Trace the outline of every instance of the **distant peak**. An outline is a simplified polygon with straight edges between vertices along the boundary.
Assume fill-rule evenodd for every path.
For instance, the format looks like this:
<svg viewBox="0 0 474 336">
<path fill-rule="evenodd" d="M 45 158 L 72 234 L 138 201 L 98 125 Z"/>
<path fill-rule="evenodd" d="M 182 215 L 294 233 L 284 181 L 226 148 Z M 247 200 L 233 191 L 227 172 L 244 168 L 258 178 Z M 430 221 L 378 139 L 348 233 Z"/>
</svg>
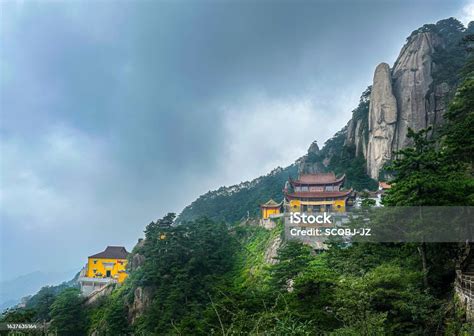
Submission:
<svg viewBox="0 0 474 336">
<path fill-rule="evenodd" d="M 319 153 L 320 150 L 316 140 L 310 145 L 310 146 L 308 150 L 308 153 Z"/>
</svg>

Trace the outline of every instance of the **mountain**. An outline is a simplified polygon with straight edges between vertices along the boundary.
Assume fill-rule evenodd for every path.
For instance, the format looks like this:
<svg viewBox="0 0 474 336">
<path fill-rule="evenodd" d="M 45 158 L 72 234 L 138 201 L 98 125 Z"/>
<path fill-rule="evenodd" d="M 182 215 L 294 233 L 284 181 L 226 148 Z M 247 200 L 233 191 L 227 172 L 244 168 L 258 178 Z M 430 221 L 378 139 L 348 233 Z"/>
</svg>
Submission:
<svg viewBox="0 0 474 336">
<path fill-rule="evenodd" d="M 466 30 L 458 20 L 450 18 L 433 24 L 428 24 L 414 31 L 408 38 L 392 68 L 387 63 L 381 63 L 376 67 L 369 100 L 368 115 L 354 114 L 347 126 L 347 132 L 346 145 L 355 145 L 357 156 L 362 156 L 366 159 L 367 172 L 371 178 L 377 179 L 385 164 L 394 158 L 394 153 L 411 144 L 407 136 L 408 127 L 416 131 L 432 126 L 434 135 L 444 122 L 443 117 L 446 111 L 447 103 L 452 97 L 459 82 L 459 73 L 467 57 L 467 53 L 460 42 L 468 34 L 473 32 L 474 27 L 470 25 Z"/>
<path fill-rule="evenodd" d="M 35 293 L 44 286 L 51 285 L 56 285 L 61 283 L 66 279 L 71 279 L 78 271 L 50 272 L 35 271 L 10 280 L 0 282 L 0 296 L 1 300 L 0 305 L 0 310 L 6 309 L 19 303 L 21 298 Z"/>
<path fill-rule="evenodd" d="M 268 174 L 257 178 L 251 181 L 243 182 L 237 185 L 226 187 L 222 187 L 217 190 L 208 192 L 197 199 L 184 209 L 178 217 L 177 222 L 180 223 L 193 220 L 205 216 L 214 221 L 223 221 L 233 223 L 257 214 L 259 210 L 259 205 L 267 201 L 272 198 L 278 201 L 282 200 L 282 189 L 289 176 L 296 177 L 298 168 L 297 165 L 293 164 L 285 168 L 277 168 Z"/>
</svg>

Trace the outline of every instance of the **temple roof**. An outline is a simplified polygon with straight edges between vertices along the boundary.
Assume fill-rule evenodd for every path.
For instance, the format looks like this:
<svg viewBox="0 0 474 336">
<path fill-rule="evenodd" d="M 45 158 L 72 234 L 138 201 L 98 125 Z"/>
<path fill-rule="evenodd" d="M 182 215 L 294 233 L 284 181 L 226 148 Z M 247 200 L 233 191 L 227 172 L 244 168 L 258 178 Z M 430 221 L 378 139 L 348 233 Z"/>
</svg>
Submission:
<svg viewBox="0 0 474 336">
<path fill-rule="evenodd" d="M 105 259 L 126 259 L 129 253 L 123 246 L 107 246 L 107 248 L 103 251 L 99 253 L 98 253 L 88 257 L 90 258 Z"/>
<path fill-rule="evenodd" d="M 303 184 L 313 184 L 317 185 L 324 184 L 331 184 L 340 183 L 344 181 L 345 177 L 345 175 L 341 176 L 340 178 L 336 178 L 334 172 L 330 172 L 328 173 L 303 174 L 301 174 L 297 180 L 290 181 L 292 182 L 290 183 L 298 185 Z"/>
<path fill-rule="evenodd" d="M 379 188 L 386 190 L 387 189 L 391 189 L 391 185 L 388 183 L 381 181 L 379 183 Z"/>
<path fill-rule="evenodd" d="M 278 203 L 272 199 L 271 199 L 265 203 L 260 205 L 262 207 L 269 208 L 273 208 L 281 206 L 281 202 L 279 203 Z"/>
<path fill-rule="evenodd" d="M 352 189 L 345 191 L 328 191 L 302 192 L 298 192 L 288 193 L 286 196 L 291 199 L 298 198 L 316 198 L 337 197 L 341 197 L 348 196 L 352 191 Z"/>
</svg>

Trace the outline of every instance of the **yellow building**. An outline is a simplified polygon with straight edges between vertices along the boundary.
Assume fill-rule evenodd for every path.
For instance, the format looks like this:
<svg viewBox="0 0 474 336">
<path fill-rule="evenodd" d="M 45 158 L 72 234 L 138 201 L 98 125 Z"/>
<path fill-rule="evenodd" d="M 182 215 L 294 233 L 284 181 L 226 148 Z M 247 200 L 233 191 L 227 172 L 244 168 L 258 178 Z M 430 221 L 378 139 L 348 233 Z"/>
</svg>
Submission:
<svg viewBox="0 0 474 336">
<path fill-rule="evenodd" d="M 260 205 L 262 217 L 262 219 L 267 219 L 272 215 L 276 215 L 281 213 L 281 203 L 276 202 L 272 199 L 269 200 L 269 201 L 261 205 Z"/>
<path fill-rule="evenodd" d="M 108 246 L 104 251 L 88 257 L 88 261 L 86 269 L 86 278 L 105 279 L 113 279 L 120 283 L 121 283 L 127 278 L 128 274 L 126 273 L 127 259 L 128 253 L 124 246 Z"/>
</svg>

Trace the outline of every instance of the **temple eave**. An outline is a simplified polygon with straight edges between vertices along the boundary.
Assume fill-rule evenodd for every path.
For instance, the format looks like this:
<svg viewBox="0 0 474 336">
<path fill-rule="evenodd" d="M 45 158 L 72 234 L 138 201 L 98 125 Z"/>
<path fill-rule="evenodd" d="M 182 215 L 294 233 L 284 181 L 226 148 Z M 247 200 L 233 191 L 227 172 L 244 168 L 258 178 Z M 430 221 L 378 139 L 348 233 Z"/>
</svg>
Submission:
<svg viewBox="0 0 474 336">
<path fill-rule="evenodd" d="M 329 191 L 311 192 L 299 192 L 287 193 L 286 196 L 289 199 L 298 199 L 305 198 L 316 199 L 320 199 L 329 197 L 334 198 L 344 198 L 348 197 L 351 193 L 353 189 L 346 191 L 341 191 L 333 192 Z"/>
</svg>

